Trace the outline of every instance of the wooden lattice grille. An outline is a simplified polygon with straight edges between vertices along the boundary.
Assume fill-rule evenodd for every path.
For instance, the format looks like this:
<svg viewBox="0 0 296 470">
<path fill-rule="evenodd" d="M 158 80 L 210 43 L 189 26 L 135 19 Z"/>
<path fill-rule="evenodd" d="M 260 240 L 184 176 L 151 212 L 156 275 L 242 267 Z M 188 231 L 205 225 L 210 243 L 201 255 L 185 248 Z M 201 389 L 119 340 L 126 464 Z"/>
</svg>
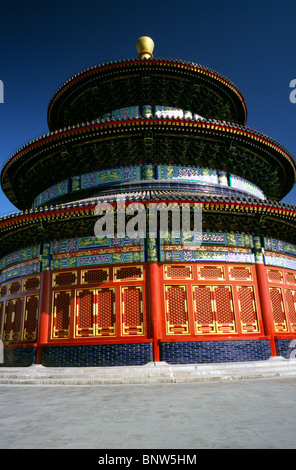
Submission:
<svg viewBox="0 0 296 470">
<path fill-rule="evenodd" d="M 178 280 L 187 279 L 191 279 L 192 277 L 192 267 L 190 266 L 174 265 L 176 266 L 165 266 L 164 269 L 164 278 L 167 279 L 174 279 Z"/>
<path fill-rule="evenodd" d="M 22 319 L 23 309 L 23 298 L 19 298 L 6 301 L 5 312 L 5 321 L 3 331 L 3 340 L 12 341 L 19 341 L 22 336 L 22 323 L 23 317 Z"/>
<path fill-rule="evenodd" d="M 121 288 L 121 295 L 122 305 L 121 309 L 122 315 L 122 335 L 140 335 L 144 333 L 144 325 L 143 302 L 143 294 L 141 286 L 130 286 Z"/>
<path fill-rule="evenodd" d="M 15 302 L 12 300 L 6 302 L 5 309 L 5 316 L 3 332 L 3 340 L 12 340 L 13 338 L 13 328 L 15 312 Z"/>
<path fill-rule="evenodd" d="M 287 324 L 285 312 L 282 292 L 281 288 L 274 287 L 270 287 L 269 292 L 270 290 L 270 296 L 272 309 L 274 320 L 275 331 L 287 331 Z"/>
<path fill-rule="evenodd" d="M 128 267 L 124 267 L 114 268 L 114 281 L 133 280 L 143 280 L 143 267 L 141 266 L 126 266 Z"/>
<path fill-rule="evenodd" d="M 93 336 L 95 332 L 94 330 L 95 320 L 95 290 L 82 290 L 77 292 L 76 309 L 76 336 Z"/>
<path fill-rule="evenodd" d="M 31 291 L 39 289 L 40 285 L 40 278 L 38 277 L 32 277 L 34 278 L 29 278 L 25 280 L 23 285 L 24 287 L 24 291 Z"/>
<path fill-rule="evenodd" d="M 26 296 L 25 312 L 24 323 L 23 340 L 36 340 L 37 320 L 38 316 L 39 296 L 37 295 L 32 295 L 27 297 Z"/>
<path fill-rule="evenodd" d="M 115 288 L 102 288 L 98 290 L 97 299 L 97 316 L 96 333 L 97 335 L 108 336 L 115 334 L 116 316 L 115 307 Z"/>
<path fill-rule="evenodd" d="M 87 284 L 95 283 L 98 284 L 105 282 L 108 282 L 109 278 L 109 270 L 107 269 L 92 269 L 94 270 L 90 270 L 82 272 L 82 283 Z"/>
<path fill-rule="evenodd" d="M 8 300 L 10 301 L 6 301 L 5 308 L 5 315 L 3 331 L 3 340 L 13 340 L 13 330 L 15 311 L 15 301 L 13 300 Z"/>
<path fill-rule="evenodd" d="M 202 280 L 211 280 L 209 279 L 218 280 L 223 280 L 224 278 L 224 270 L 223 266 L 214 266 L 210 265 L 208 266 L 204 266 L 198 267 L 198 278 Z"/>
<path fill-rule="evenodd" d="M 288 284 L 296 285 L 296 275 L 293 273 L 287 272 L 286 275 L 286 280 Z"/>
<path fill-rule="evenodd" d="M 217 325 L 217 331 L 222 333 L 223 332 L 236 332 L 235 324 L 233 304 L 231 286 L 214 286 L 213 290 L 214 290 L 215 299 L 214 299 L 216 311 Z"/>
<path fill-rule="evenodd" d="M 76 272 L 66 271 L 67 272 L 62 272 L 54 274 L 53 281 L 53 286 L 55 287 L 68 286 L 76 284 L 77 280 L 77 274 Z"/>
<path fill-rule="evenodd" d="M 283 281 L 283 272 L 279 270 L 272 269 L 268 269 L 267 272 L 268 280 L 272 282 L 282 283 Z"/>
<path fill-rule="evenodd" d="M 115 296 L 115 289 L 107 287 L 108 288 L 92 289 L 84 289 L 76 292 L 76 336 L 80 337 L 101 336 L 110 336 L 115 335 L 116 328 Z"/>
<path fill-rule="evenodd" d="M 240 280 L 238 281 L 245 280 L 251 280 L 252 278 L 252 272 L 250 267 L 245 267 L 237 266 L 239 267 L 235 267 L 229 268 L 229 275 L 231 280 Z"/>
<path fill-rule="evenodd" d="M 18 281 L 11 283 L 9 286 L 9 295 L 11 295 L 18 294 L 21 290 L 21 282 L 19 281 Z"/>
<path fill-rule="evenodd" d="M 17 341 L 21 340 L 22 334 L 23 313 L 23 299 L 21 298 L 17 298 L 15 304 L 15 315 L 13 333 L 13 340 Z"/>
<path fill-rule="evenodd" d="M 193 286 L 193 292 L 194 310 L 195 330 L 197 334 L 222 333 L 231 333 L 236 331 L 236 325 L 233 304 L 232 293 L 231 286 Z"/>
<path fill-rule="evenodd" d="M 296 290 L 286 289 L 285 292 L 286 298 L 287 312 L 289 320 L 291 331 L 296 331 Z"/>
<path fill-rule="evenodd" d="M 2 330 L 4 319 L 4 302 L 0 302 L 0 340 L 2 337 Z"/>
<path fill-rule="evenodd" d="M 189 334 L 189 326 L 188 309 L 186 287 L 184 286 L 172 285 L 170 286 L 166 286 L 165 290 L 166 306 L 166 318 L 167 334 Z"/>
<path fill-rule="evenodd" d="M 7 286 L 3 285 L 5 286 L 1 286 L 0 293 L 0 297 L 5 297 L 6 295 L 7 290 Z"/>
<path fill-rule="evenodd" d="M 213 305 L 213 298 L 214 296 L 210 286 L 197 286 L 193 288 L 194 310 L 194 317 L 195 323 L 196 333 L 202 333 L 207 334 L 216 332 L 216 324 Z"/>
<path fill-rule="evenodd" d="M 53 321 L 52 338 L 66 338 L 69 336 L 70 318 L 71 295 L 71 291 L 63 291 L 59 292 L 54 292 L 54 304 Z"/>
<path fill-rule="evenodd" d="M 258 332 L 259 330 L 258 318 L 257 314 L 255 298 L 254 290 L 254 286 L 238 286 L 237 289 L 238 295 L 239 309 L 241 321 L 242 331 L 244 333 L 254 332 Z"/>
</svg>

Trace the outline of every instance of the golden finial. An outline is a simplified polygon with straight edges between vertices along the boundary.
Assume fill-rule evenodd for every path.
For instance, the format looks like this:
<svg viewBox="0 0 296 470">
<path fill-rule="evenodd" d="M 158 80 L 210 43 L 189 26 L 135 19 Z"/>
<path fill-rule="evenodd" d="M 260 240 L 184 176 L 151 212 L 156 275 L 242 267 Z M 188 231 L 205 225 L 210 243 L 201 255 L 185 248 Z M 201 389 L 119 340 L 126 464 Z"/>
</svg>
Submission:
<svg viewBox="0 0 296 470">
<path fill-rule="evenodd" d="M 153 58 L 153 54 L 154 44 L 153 40 L 149 37 L 145 36 L 141 36 L 137 41 L 136 45 L 138 53 L 138 57 L 141 59 Z"/>
</svg>

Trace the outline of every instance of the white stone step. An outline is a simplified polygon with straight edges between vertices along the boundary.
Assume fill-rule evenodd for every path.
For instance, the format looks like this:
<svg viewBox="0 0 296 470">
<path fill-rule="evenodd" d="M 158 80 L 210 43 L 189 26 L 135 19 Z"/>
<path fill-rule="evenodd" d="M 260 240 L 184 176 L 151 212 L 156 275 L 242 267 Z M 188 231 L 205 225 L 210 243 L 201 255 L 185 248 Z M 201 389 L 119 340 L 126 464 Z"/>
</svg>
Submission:
<svg viewBox="0 0 296 470">
<path fill-rule="evenodd" d="M 47 368 L 40 365 L 36 365 L 26 368 L 14 368 L 0 367 L 0 385 L 9 384 L 54 384 L 75 385 L 110 384 L 179 383 L 204 381 L 223 380 L 252 379 L 257 378 L 296 377 L 296 359 L 285 359 L 281 357 L 273 357 L 266 361 L 236 363 L 172 365 L 163 362 L 155 363 L 150 363 L 144 366 L 114 367 L 87 367 L 83 368 L 75 367 Z"/>
</svg>

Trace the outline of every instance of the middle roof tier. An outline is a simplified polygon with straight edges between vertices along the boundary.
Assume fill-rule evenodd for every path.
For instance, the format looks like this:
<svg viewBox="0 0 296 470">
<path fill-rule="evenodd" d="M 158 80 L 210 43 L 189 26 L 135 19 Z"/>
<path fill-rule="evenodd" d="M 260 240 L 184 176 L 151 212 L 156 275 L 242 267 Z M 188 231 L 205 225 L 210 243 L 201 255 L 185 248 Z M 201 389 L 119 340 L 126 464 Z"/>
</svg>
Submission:
<svg viewBox="0 0 296 470">
<path fill-rule="evenodd" d="M 1 181 L 3 191 L 13 204 L 21 210 L 31 208 L 35 198 L 48 188 L 65 179 L 90 172 L 130 165 L 159 164 L 218 169 L 239 176 L 259 187 L 268 199 L 280 200 L 291 190 L 295 182 L 296 166 L 291 154 L 274 140 L 258 132 L 230 122 L 206 119 L 199 117 L 190 119 L 160 118 L 140 118 L 112 121 L 108 119 L 98 120 L 59 130 L 40 137 L 28 143 L 9 158 L 2 168 Z"/>
</svg>

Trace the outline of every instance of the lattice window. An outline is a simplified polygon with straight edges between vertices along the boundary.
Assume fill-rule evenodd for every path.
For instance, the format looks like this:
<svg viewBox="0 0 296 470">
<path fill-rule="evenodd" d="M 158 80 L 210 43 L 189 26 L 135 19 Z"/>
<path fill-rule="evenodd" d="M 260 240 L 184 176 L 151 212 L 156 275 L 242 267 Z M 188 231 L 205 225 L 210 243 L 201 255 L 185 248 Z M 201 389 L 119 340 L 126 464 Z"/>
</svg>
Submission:
<svg viewBox="0 0 296 470">
<path fill-rule="evenodd" d="M 118 267 L 114 268 L 114 281 L 133 280 L 143 280 L 143 267 L 141 266 L 129 266 L 125 267 Z"/>
<path fill-rule="evenodd" d="M 73 285 L 77 283 L 77 274 L 74 270 L 74 272 L 69 271 L 67 272 L 62 272 L 54 274 L 53 279 L 53 285 L 54 287 L 59 286 L 68 286 Z"/>
<path fill-rule="evenodd" d="M 7 300 L 5 306 L 5 314 L 3 332 L 3 337 L 2 335 L 3 340 L 5 340 L 9 341 L 13 339 L 13 331 L 15 312 L 15 300 Z"/>
<path fill-rule="evenodd" d="M 0 302 L 0 340 L 2 337 L 2 329 L 4 321 L 4 302 Z"/>
<path fill-rule="evenodd" d="M 7 292 L 7 286 L 5 285 L 3 286 L 1 286 L 0 293 L 0 297 L 5 297 Z"/>
<path fill-rule="evenodd" d="M 53 315 L 52 338 L 69 338 L 70 317 L 71 291 L 62 291 L 60 292 L 55 292 L 54 295 Z"/>
<path fill-rule="evenodd" d="M 296 285 L 296 274 L 287 272 L 286 275 L 286 280 L 288 284 Z"/>
<path fill-rule="evenodd" d="M 283 272 L 279 270 L 269 269 L 267 271 L 268 280 L 271 282 L 277 282 L 282 283 L 283 281 Z"/>
<path fill-rule="evenodd" d="M 32 295 L 26 297 L 25 310 L 24 324 L 23 339 L 32 341 L 36 340 L 37 322 L 38 315 L 39 297 L 38 295 Z"/>
<path fill-rule="evenodd" d="M 106 336 L 115 335 L 115 325 L 116 321 L 115 306 L 115 288 L 102 288 L 98 290 L 97 297 L 97 313 L 96 334 L 102 336 Z"/>
<path fill-rule="evenodd" d="M 94 336 L 95 332 L 96 311 L 95 294 L 95 290 L 84 289 L 86 290 L 77 291 L 76 302 L 76 335 L 82 337 Z"/>
<path fill-rule="evenodd" d="M 39 289 L 40 285 L 40 278 L 38 277 L 35 277 L 31 278 L 27 278 L 26 281 L 25 279 L 23 284 L 24 288 L 24 291 L 33 291 Z"/>
<path fill-rule="evenodd" d="M 232 333 L 236 332 L 236 325 L 233 305 L 232 292 L 231 287 L 222 285 L 223 286 L 193 286 L 193 290 L 195 330 L 199 334 L 220 333 Z"/>
<path fill-rule="evenodd" d="M 243 267 L 237 266 L 239 267 L 233 267 L 229 268 L 229 275 L 231 280 L 252 280 L 252 272 L 250 267 Z"/>
<path fill-rule="evenodd" d="M 98 284 L 109 281 L 109 269 L 107 268 L 103 268 L 101 269 L 97 269 L 85 271 L 82 272 L 82 282 L 83 284 L 94 283 Z"/>
<path fill-rule="evenodd" d="M 18 294 L 21 290 L 21 282 L 19 281 L 18 281 L 11 283 L 9 286 L 9 295 L 11 295 Z"/>
<path fill-rule="evenodd" d="M 228 333 L 235 332 L 236 329 L 235 322 L 233 304 L 231 286 L 213 286 L 214 294 L 214 298 L 217 322 L 217 333 Z"/>
<path fill-rule="evenodd" d="M 144 334 L 144 323 L 143 300 L 143 294 L 141 286 L 131 286 L 127 287 L 121 287 L 122 315 L 122 331 L 123 335 L 139 335 Z"/>
<path fill-rule="evenodd" d="M 285 313 L 282 293 L 281 288 L 272 287 L 268 290 L 270 290 L 270 296 L 273 314 L 274 319 L 275 331 L 281 332 L 282 331 L 287 331 L 287 323 Z"/>
<path fill-rule="evenodd" d="M 239 309 L 241 321 L 242 331 L 244 333 L 259 332 L 259 327 L 256 306 L 254 290 L 254 286 L 237 286 Z"/>
<path fill-rule="evenodd" d="M 167 334 L 189 334 L 189 326 L 188 311 L 186 290 L 186 286 L 170 285 L 172 286 L 165 286 L 166 310 L 166 316 Z"/>
<path fill-rule="evenodd" d="M 6 302 L 5 313 L 5 322 L 3 332 L 3 340 L 12 341 L 17 341 L 21 339 L 22 331 L 22 324 L 23 298 L 16 298 L 18 299 L 13 299 Z"/>
<path fill-rule="evenodd" d="M 286 289 L 285 292 L 286 296 L 286 300 L 287 312 L 291 329 L 292 332 L 296 331 L 296 291 L 294 290 Z"/>
<path fill-rule="evenodd" d="M 167 279 L 180 279 L 178 280 L 187 279 L 192 279 L 192 268 L 191 266 L 177 265 L 173 266 L 169 265 L 171 266 L 164 266 L 164 278 Z"/>
<path fill-rule="evenodd" d="M 216 325 L 214 313 L 213 300 L 214 296 L 210 286 L 194 286 L 193 289 L 194 311 L 194 317 L 196 333 L 201 334 L 207 334 L 216 332 Z"/>
<path fill-rule="evenodd" d="M 214 279 L 215 280 L 223 280 L 224 278 L 224 270 L 223 266 L 214 266 L 211 265 L 207 266 L 199 266 L 198 269 L 198 278 L 204 280 Z"/>
<path fill-rule="evenodd" d="M 22 332 L 23 314 L 23 300 L 22 298 L 18 298 L 17 300 L 16 298 L 15 309 L 15 315 L 13 333 L 13 340 L 20 340 L 22 336 Z"/>
</svg>

